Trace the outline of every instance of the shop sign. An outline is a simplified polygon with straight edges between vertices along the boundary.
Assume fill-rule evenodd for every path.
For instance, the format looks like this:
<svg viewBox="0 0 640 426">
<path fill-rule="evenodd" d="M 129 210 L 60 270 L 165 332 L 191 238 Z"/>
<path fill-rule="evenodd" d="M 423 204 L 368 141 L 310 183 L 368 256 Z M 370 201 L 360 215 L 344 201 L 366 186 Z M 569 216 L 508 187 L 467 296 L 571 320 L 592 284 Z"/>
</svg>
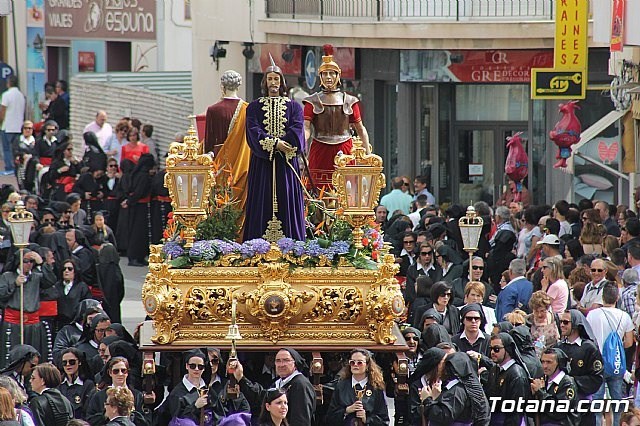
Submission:
<svg viewBox="0 0 640 426">
<path fill-rule="evenodd" d="M 520 83 L 529 84 L 531 79 L 531 69 L 535 67 L 541 68 L 553 66 L 553 51 L 549 50 L 450 50 L 406 50 L 400 52 L 400 80 L 404 82 L 452 82 L 475 83 Z"/>
<path fill-rule="evenodd" d="M 610 52 L 622 52 L 624 43 L 623 39 L 624 33 L 624 22 L 625 0 L 613 0 L 613 5 L 612 22 L 611 31 Z"/>
<path fill-rule="evenodd" d="M 589 2 L 585 0 L 556 0 L 556 7 L 555 37 L 554 52 L 554 69 L 587 70 L 588 45 L 587 34 Z"/>
<path fill-rule="evenodd" d="M 45 0 L 45 33 L 47 38 L 121 40 L 156 40 L 156 0 Z"/>
<path fill-rule="evenodd" d="M 586 73 L 583 71 L 571 71 L 548 69 L 533 69 L 531 81 L 531 99 L 584 99 L 586 94 Z"/>
</svg>

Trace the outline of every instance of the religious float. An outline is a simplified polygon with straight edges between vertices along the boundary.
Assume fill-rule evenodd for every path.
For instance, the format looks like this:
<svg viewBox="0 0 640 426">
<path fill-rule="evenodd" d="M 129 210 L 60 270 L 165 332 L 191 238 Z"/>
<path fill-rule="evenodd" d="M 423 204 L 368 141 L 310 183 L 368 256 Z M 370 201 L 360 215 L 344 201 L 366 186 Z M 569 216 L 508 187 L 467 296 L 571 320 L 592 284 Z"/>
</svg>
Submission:
<svg viewBox="0 0 640 426">
<path fill-rule="evenodd" d="M 153 353 L 159 351 L 182 351 L 196 347 L 215 347 L 235 353 L 236 343 L 241 351 L 271 351 L 287 346 L 313 353 L 312 374 L 318 379 L 323 367 L 321 352 L 348 351 L 355 347 L 395 353 L 399 362 L 399 384 L 405 384 L 407 368 L 403 352 L 407 348 L 396 321 L 404 312 L 404 301 L 395 276 L 399 268 L 377 229 L 372 226 L 373 211 L 385 182 L 382 161 L 379 156 L 367 153 L 356 139 L 352 155 L 336 155 L 333 181 L 332 201 L 307 200 L 306 208 L 315 212 L 322 203 L 322 222 L 315 228 L 322 236 L 301 241 L 284 238 L 274 225 L 268 228 L 263 239 L 254 239 L 241 244 L 232 238 L 197 240 L 197 228 L 216 210 L 214 193 L 220 194 L 220 182 L 225 176 L 216 169 L 212 156 L 203 153 L 195 129 L 192 125 L 182 143 L 172 143 L 168 155 L 165 182 L 172 198 L 173 214 L 164 244 L 151 246 L 148 272 L 142 290 L 143 306 L 152 321 L 146 321 L 141 330 L 141 349 L 145 352 L 146 366 L 152 368 Z M 329 229 L 326 234 L 319 231 L 322 226 Z"/>
</svg>

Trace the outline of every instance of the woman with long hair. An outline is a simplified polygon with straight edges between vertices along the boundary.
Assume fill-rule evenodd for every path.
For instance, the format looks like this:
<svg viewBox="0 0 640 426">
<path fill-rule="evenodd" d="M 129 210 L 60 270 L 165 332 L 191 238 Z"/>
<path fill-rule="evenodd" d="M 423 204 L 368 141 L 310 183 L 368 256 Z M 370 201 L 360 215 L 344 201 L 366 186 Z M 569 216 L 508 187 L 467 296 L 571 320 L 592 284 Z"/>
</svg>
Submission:
<svg viewBox="0 0 640 426">
<path fill-rule="evenodd" d="M 111 388 L 107 389 L 107 399 L 105 403 L 105 415 L 109 421 L 106 426 L 134 426 L 134 423 L 130 420 L 130 416 L 134 408 L 134 397 L 131 391 L 125 387 L 121 387 L 117 388 Z"/>
<path fill-rule="evenodd" d="M 452 303 L 452 288 L 450 284 L 444 281 L 437 281 L 431 288 L 431 300 L 433 303 L 433 307 L 442 317 L 442 321 L 441 325 L 445 327 L 450 335 L 458 334 L 460 326 L 460 318 L 459 311 Z"/>
<path fill-rule="evenodd" d="M 571 307 L 570 300 L 569 288 L 564 276 L 562 260 L 555 257 L 547 257 L 542 263 L 542 272 L 543 276 L 541 280 L 541 288 L 551 299 L 551 308 L 553 313 L 560 314 Z"/>
<path fill-rule="evenodd" d="M 50 198 L 55 201 L 65 201 L 67 196 L 71 193 L 77 178 L 80 174 L 81 166 L 77 159 L 73 156 L 73 147 L 71 142 L 62 143 L 56 147 L 53 160 L 48 173 L 49 180 L 53 187 L 53 191 Z"/>
<path fill-rule="evenodd" d="M 82 353 L 75 348 L 68 348 L 62 352 L 61 370 L 62 376 L 62 381 L 58 389 L 69 401 L 74 409 L 74 418 L 83 418 L 85 413 L 88 402 L 95 392 L 95 383 L 89 376 L 89 370 Z"/>
<path fill-rule="evenodd" d="M 32 390 L 38 395 L 30 400 L 30 405 L 36 424 L 41 425 L 52 425 L 66 424 L 66 422 L 74 417 L 74 410 L 67 398 L 57 389 L 61 382 L 61 376 L 59 371 L 52 363 L 44 363 L 36 366 L 31 375 L 30 382 Z"/>
<path fill-rule="evenodd" d="M 267 390 L 258 422 L 259 426 L 289 426 L 286 417 L 288 410 L 288 401 L 286 393 L 283 389 L 277 388 Z"/>
<path fill-rule="evenodd" d="M 105 403 L 108 397 L 107 391 L 112 388 L 117 388 L 126 387 L 132 392 L 134 399 L 134 409 L 142 414 L 144 403 L 145 403 L 143 394 L 139 391 L 128 386 L 127 381 L 129 373 L 129 362 L 125 357 L 113 356 L 106 364 L 104 370 L 106 372 L 103 376 L 103 388 L 95 393 L 89 402 L 85 418 L 91 425 L 104 425 Z M 153 403 L 155 399 L 155 394 L 152 399 L 146 402 Z"/>
<path fill-rule="evenodd" d="M 91 244 L 95 249 L 100 250 L 104 244 L 110 243 L 117 249 L 116 239 L 113 230 L 106 224 L 105 213 L 104 211 L 96 211 L 93 216 L 93 222 L 91 226 L 93 233 L 89 239 Z"/>
<path fill-rule="evenodd" d="M 87 284 L 83 282 L 80 276 L 80 270 L 75 259 L 66 259 L 62 264 L 61 278 L 55 285 L 59 293 L 58 302 L 57 329 L 58 330 L 70 323 L 80 305 L 80 302 L 87 299 L 92 299 L 92 294 L 90 289 Z"/>
<path fill-rule="evenodd" d="M 327 424 L 342 420 L 340 424 L 347 425 L 352 425 L 357 418 L 364 424 L 371 425 L 387 425 L 389 421 L 388 412 L 384 394 L 385 386 L 381 369 L 373 359 L 371 352 L 365 349 L 357 348 L 352 350 L 350 354 L 349 365 L 344 367 L 340 375 L 342 379 L 337 384 L 325 418 Z"/>
<path fill-rule="evenodd" d="M 20 426 L 20 424 L 17 420 L 17 416 L 15 411 L 13 399 L 9 391 L 3 388 L 0 388 L 0 426 Z"/>
</svg>

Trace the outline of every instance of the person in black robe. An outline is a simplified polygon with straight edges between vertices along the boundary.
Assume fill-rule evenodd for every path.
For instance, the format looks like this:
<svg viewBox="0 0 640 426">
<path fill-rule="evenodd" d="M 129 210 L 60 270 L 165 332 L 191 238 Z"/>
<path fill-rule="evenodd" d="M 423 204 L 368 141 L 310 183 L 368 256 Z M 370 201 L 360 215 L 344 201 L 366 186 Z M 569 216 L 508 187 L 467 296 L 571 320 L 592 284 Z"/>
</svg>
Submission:
<svg viewBox="0 0 640 426">
<path fill-rule="evenodd" d="M 106 329 L 110 324 L 110 319 L 106 314 L 100 313 L 91 320 L 90 325 L 85 325 L 83 328 L 82 335 L 75 347 L 82 352 L 87 360 L 91 359 L 98 354 L 98 348 L 100 343 L 105 336 Z M 96 370 L 91 372 L 95 374 Z"/>
<path fill-rule="evenodd" d="M 67 424 L 70 419 L 74 418 L 74 410 L 67 398 L 57 389 L 61 381 L 61 375 L 57 368 L 51 363 L 44 363 L 36 366 L 32 374 L 30 381 L 33 391 L 38 395 L 30 400 L 29 405 L 32 412 L 35 424 L 40 425 L 62 426 Z"/>
<path fill-rule="evenodd" d="M 7 365 L 10 349 L 21 342 L 21 328 L 20 324 L 21 304 L 24 309 L 24 341 L 37 349 L 45 360 L 48 356 L 49 348 L 44 330 L 39 318 L 38 311 L 40 307 L 40 291 L 51 287 L 55 284 L 56 278 L 50 265 L 44 262 L 42 258 L 37 252 L 25 249 L 23 266 L 25 275 L 21 275 L 20 264 L 20 255 L 15 253 L 13 259 L 9 259 L 4 272 L 0 277 L 0 300 L 4 305 L 4 310 L 0 332 L 0 366 Z M 20 286 L 23 286 L 24 303 L 21 303 L 21 293 Z"/>
<path fill-rule="evenodd" d="M 106 244 L 111 244 L 117 249 L 117 244 L 113 230 L 106 223 L 107 220 L 105 216 L 108 215 L 108 212 L 102 211 L 98 211 L 93 214 L 93 224 L 89 227 L 85 227 L 84 231 L 93 249 L 99 250 Z"/>
<path fill-rule="evenodd" d="M 373 359 L 371 352 L 365 349 L 353 349 L 350 354 L 349 365 L 345 366 L 341 373 L 342 380 L 337 383 L 325 419 L 325 424 L 334 423 L 350 426 L 358 419 L 362 420 L 364 424 L 378 426 L 389 425 L 389 417 L 384 392 L 385 385 L 380 368 Z"/>
<path fill-rule="evenodd" d="M 132 393 L 134 397 L 134 410 L 141 415 L 140 422 L 134 421 L 137 426 L 150 425 L 148 420 L 149 414 L 142 415 L 145 411 L 144 406 L 145 402 L 152 403 L 155 401 L 155 394 L 150 394 L 146 396 L 141 392 L 127 384 L 127 378 L 130 370 L 128 359 L 121 357 L 112 357 L 106 365 L 104 370 L 108 373 L 105 376 L 105 382 L 102 388 L 93 395 L 88 404 L 85 420 L 92 426 L 104 426 L 107 422 L 104 406 L 107 399 L 107 390 L 113 387 L 121 387 L 126 386 Z"/>
<path fill-rule="evenodd" d="M 290 425 L 311 425 L 316 407 L 316 397 L 314 387 L 303 373 L 308 368 L 303 358 L 294 348 L 283 348 L 276 353 L 276 372 L 279 377 L 275 383 L 275 387 L 282 388 L 287 392 L 289 408 L 287 419 Z M 253 416 L 259 413 L 266 391 L 261 385 L 250 381 L 243 375 L 243 365 L 238 361 L 230 363 L 230 368 L 234 370 L 234 375 L 240 386 L 240 390 L 250 403 Z"/>
<path fill-rule="evenodd" d="M 108 158 L 106 173 L 104 177 L 104 184 L 103 188 L 104 194 L 104 207 L 107 213 L 105 217 L 107 225 L 112 229 L 117 230 L 118 228 L 118 215 L 120 208 L 120 202 L 123 200 L 119 198 L 118 189 L 121 176 L 118 161 L 114 158 Z M 132 169 L 135 165 L 130 160 L 126 160 Z"/>
<path fill-rule="evenodd" d="M 128 159 L 124 159 L 121 163 L 120 168 L 121 166 L 122 175 L 114 191 L 114 195 L 119 201 L 117 207 L 117 221 L 119 226 L 116 228 L 116 239 L 118 242 L 118 248 L 121 255 L 126 255 L 129 241 L 129 221 L 130 213 L 129 209 L 122 209 L 121 204 L 128 196 L 132 189 L 132 174 L 137 165 Z"/>
<path fill-rule="evenodd" d="M 553 401 L 554 410 L 542 410 L 539 420 L 539 424 L 546 425 L 571 426 L 579 425 L 579 415 L 576 411 L 577 403 L 577 390 L 575 380 L 570 375 L 569 359 L 565 353 L 559 348 L 549 348 L 542 355 L 542 364 L 545 377 L 533 379 L 531 387 L 534 398 L 544 401 Z M 566 405 L 566 409 L 558 410 L 560 401 L 564 401 Z"/>
<path fill-rule="evenodd" d="M 166 169 L 162 168 L 152 177 L 151 190 L 151 230 L 151 244 L 159 244 L 163 237 L 163 232 L 167 223 L 169 213 L 172 211 L 171 200 L 168 189 L 164 185 L 164 180 L 166 173 Z M 164 162 L 159 163 L 163 164 Z"/>
<path fill-rule="evenodd" d="M 452 342 L 457 345 L 459 352 L 464 352 L 473 351 L 487 356 L 490 354 L 489 345 L 489 336 L 483 331 L 486 324 L 486 319 L 481 305 L 476 303 L 468 304 L 461 308 L 460 313 L 461 323 L 461 332 L 452 337 Z"/>
<path fill-rule="evenodd" d="M 521 355 L 521 357 L 527 368 L 532 378 L 542 378 L 543 374 L 542 365 L 539 358 L 536 353 L 529 327 L 526 325 L 515 326 L 514 328 L 508 332 L 512 337 Z"/>
<path fill-rule="evenodd" d="M 155 163 L 153 156 L 150 154 L 143 154 L 140 158 L 138 163 L 132 173 L 130 190 L 121 205 L 121 208 L 129 210 L 127 255 L 129 259 L 129 266 L 144 266 L 149 265 L 145 259 L 149 252 L 150 228 L 150 199 L 151 182 L 152 178 L 151 173 L 154 169 Z"/>
<path fill-rule="evenodd" d="M 223 418 L 236 413 L 250 413 L 251 409 L 247 400 L 241 392 L 237 396 L 232 398 L 228 393 L 228 380 L 226 368 L 220 369 L 220 366 L 224 366 L 223 360 L 220 351 L 216 348 L 207 348 L 207 357 L 209 360 L 211 378 L 208 380 L 209 384 L 208 399 L 213 411 L 213 418 L 214 424 L 218 424 Z"/>
<path fill-rule="evenodd" d="M 48 175 L 49 182 L 53 185 L 53 192 L 51 195 L 51 200 L 61 201 L 65 201 L 67 197 L 71 192 L 77 178 L 80 174 L 81 170 L 81 165 L 73 156 L 73 148 L 71 142 L 66 142 L 56 146 L 54 157 L 49 170 Z"/>
<path fill-rule="evenodd" d="M 73 320 L 68 324 L 62 327 L 57 333 L 54 341 L 53 350 L 54 363 L 59 364 L 62 351 L 77 344 L 82 334 L 84 326 L 89 322 L 86 318 L 92 318 L 98 314 L 103 312 L 99 301 L 92 299 L 87 299 L 80 302 Z"/>
<path fill-rule="evenodd" d="M 440 281 L 442 277 L 442 270 L 435 260 L 435 252 L 432 245 L 428 242 L 424 242 L 419 245 L 415 262 L 407 268 L 405 288 L 403 294 L 406 305 L 411 305 L 411 309 L 414 309 L 413 303 L 417 296 L 417 280 L 419 276 L 427 275 L 431 278 L 432 282 Z"/>
<path fill-rule="evenodd" d="M 503 332 L 493 336 L 490 341 L 491 355 L 491 360 L 482 355 L 478 366 L 487 368 L 489 372 L 485 390 L 488 398 L 499 397 L 496 410 L 492 414 L 492 424 L 500 424 L 506 426 L 519 426 L 525 423 L 525 413 L 513 413 L 505 414 L 501 407 L 501 402 L 505 400 L 513 400 L 518 401 L 520 397 L 524 400 L 531 399 L 530 376 L 513 339 L 509 334 Z"/>
<path fill-rule="evenodd" d="M 83 163 L 89 170 L 80 175 L 73 188 L 72 192 L 80 195 L 82 200 L 81 207 L 87 214 L 88 219 L 90 221 L 94 213 L 103 209 L 104 205 L 105 194 L 104 187 L 106 183 L 105 171 L 107 164 L 107 157 L 99 143 L 96 135 L 92 132 L 86 132 L 83 136 L 85 141 L 86 151 L 83 158 Z"/>
<path fill-rule="evenodd" d="M 424 312 L 432 306 L 430 295 L 431 288 L 434 282 L 428 275 L 420 275 L 415 282 L 416 292 L 416 297 L 412 304 L 408 318 L 408 319 L 413 327 L 420 329 L 422 328 L 420 321 Z"/>
<path fill-rule="evenodd" d="M 95 392 L 95 382 L 91 379 L 88 367 L 82 353 L 75 348 L 69 348 L 62 352 L 62 360 L 60 366 L 62 373 L 62 381 L 57 389 L 68 399 L 73 408 L 74 418 L 80 419 L 84 417 L 88 402 Z"/>
<path fill-rule="evenodd" d="M 459 311 L 452 303 L 452 288 L 446 281 L 440 281 L 433 284 L 431 288 L 431 299 L 433 303 L 433 307 L 442 317 L 443 322 L 440 324 L 445 326 L 450 335 L 454 335 L 459 331 L 460 325 L 460 318 Z"/>
<path fill-rule="evenodd" d="M 440 391 L 437 384 L 420 392 L 427 398 L 423 401 L 424 411 L 424 417 L 429 419 L 430 425 L 436 426 L 450 424 L 452 419 L 454 424 L 468 423 L 477 426 L 488 426 L 490 418 L 490 409 L 488 400 L 480 384 L 476 371 L 476 367 L 465 354 L 457 352 L 448 354 L 445 359 L 444 374 L 441 378 Z M 464 407 L 461 413 L 456 413 L 456 409 L 460 410 L 460 406 Z M 451 413 L 451 417 L 447 417 L 447 413 Z M 470 411 L 469 415 L 464 412 Z"/>
<path fill-rule="evenodd" d="M 571 361 L 570 366 L 571 376 L 575 379 L 577 390 L 577 396 L 579 400 L 591 400 L 604 381 L 604 372 L 602 355 L 598 347 L 592 330 L 584 315 L 578 310 L 572 309 L 560 314 L 560 327 L 562 340 L 555 345 L 565 353 Z M 580 425 L 591 426 L 596 424 L 596 418 L 595 413 L 582 413 Z"/>
<path fill-rule="evenodd" d="M 191 419 L 195 424 L 200 424 L 202 418 L 205 424 L 211 424 L 213 417 L 212 408 L 209 402 L 208 395 L 208 387 L 202 376 L 207 362 L 206 355 L 197 349 L 186 351 L 184 358 L 184 362 L 187 373 L 183 378 L 170 392 L 165 403 L 169 414 L 176 420 L 180 420 Z"/>
<path fill-rule="evenodd" d="M 71 323 L 82 301 L 93 297 L 87 284 L 76 278 L 76 273 L 79 277 L 79 269 L 76 263 L 73 259 L 69 259 L 63 262 L 61 278 L 55 285 L 58 295 L 58 314 L 56 320 L 57 325 L 55 329 L 60 329 L 66 325 Z"/>
<path fill-rule="evenodd" d="M 28 378 L 40 359 L 40 354 L 33 346 L 24 344 L 19 344 L 13 346 L 9 352 L 8 364 L 0 372 L 4 376 L 10 377 L 24 393 L 26 395 L 30 395 L 31 387 Z"/>
<path fill-rule="evenodd" d="M 106 243 L 99 252 L 99 261 L 97 266 L 99 281 L 101 284 L 105 304 L 104 308 L 106 312 L 113 321 L 117 323 L 121 322 L 121 303 L 124 298 L 125 291 L 123 274 L 119 264 L 119 255 L 115 246 Z"/>
<path fill-rule="evenodd" d="M 426 351 L 430 348 L 435 347 L 441 343 L 452 343 L 451 337 L 444 326 L 437 324 L 432 324 L 426 329 L 422 333 L 421 338 L 423 345 L 423 347 Z"/>
</svg>

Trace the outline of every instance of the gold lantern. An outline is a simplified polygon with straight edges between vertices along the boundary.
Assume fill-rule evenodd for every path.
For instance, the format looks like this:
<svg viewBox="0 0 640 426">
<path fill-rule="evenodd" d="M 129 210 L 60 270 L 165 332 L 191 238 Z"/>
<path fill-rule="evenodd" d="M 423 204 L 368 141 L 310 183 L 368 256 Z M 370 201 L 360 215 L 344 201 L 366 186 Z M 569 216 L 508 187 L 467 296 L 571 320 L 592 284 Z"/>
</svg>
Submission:
<svg viewBox="0 0 640 426">
<path fill-rule="evenodd" d="M 461 217 L 459 220 L 459 226 L 463 242 L 464 250 L 469 253 L 469 277 L 472 278 L 472 261 L 473 255 L 478 249 L 479 241 L 484 223 L 482 217 L 478 216 L 475 210 L 471 205 L 467 209 L 466 216 Z"/>
<path fill-rule="evenodd" d="M 381 189 L 385 187 L 385 178 L 383 172 L 383 163 L 380 156 L 373 154 L 367 154 L 360 139 L 356 136 L 353 140 L 352 155 L 338 154 L 334 160 L 336 169 L 332 177 L 332 183 L 338 196 L 338 203 L 344 217 L 354 228 L 353 235 L 353 242 L 357 249 L 363 248 L 362 241 L 363 232 L 361 226 L 365 225 L 374 215 L 373 210 L 378 201 Z"/>
<path fill-rule="evenodd" d="M 17 203 L 13 212 L 9 213 L 8 219 L 13 238 L 13 244 L 20 249 L 20 267 L 21 275 L 24 275 L 24 249 L 29 245 L 29 237 L 34 220 L 33 214 L 25 209 L 24 202 L 20 199 Z M 24 286 L 20 285 L 20 340 L 21 344 L 24 344 Z"/>
<path fill-rule="evenodd" d="M 197 225 L 206 218 L 209 204 L 209 197 L 215 180 L 212 168 L 213 158 L 208 154 L 202 154 L 202 146 L 198 139 L 194 123 L 195 116 L 190 116 L 191 124 L 182 143 L 176 141 L 170 145 L 169 152 L 166 162 L 166 172 L 164 186 L 169 190 L 174 217 L 185 226 L 184 232 L 185 248 L 192 247 L 195 237 Z"/>
</svg>

